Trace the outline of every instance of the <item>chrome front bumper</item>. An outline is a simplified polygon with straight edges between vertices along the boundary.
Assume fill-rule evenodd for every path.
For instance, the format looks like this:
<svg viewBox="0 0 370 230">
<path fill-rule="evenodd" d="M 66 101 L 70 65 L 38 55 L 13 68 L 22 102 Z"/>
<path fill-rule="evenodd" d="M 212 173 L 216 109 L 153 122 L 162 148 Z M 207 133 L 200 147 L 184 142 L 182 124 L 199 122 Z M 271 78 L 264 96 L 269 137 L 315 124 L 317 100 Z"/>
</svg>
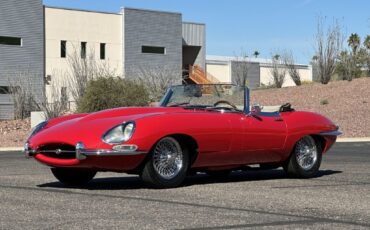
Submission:
<svg viewBox="0 0 370 230">
<path fill-rule="evenodd" d="M 135 145 L 120 145 L 112 147 L 117 149 L 85 149 L 85 147 L 83 143 L 80 142 L 76 144 L 76 150 L 74 151 L 57 149 L 55 150 L 40 150 L 32 149 L 28 146 L 28 142 L 24 146 L 24 153 L 27 158 L 31 157 L 37 153 L 44 153 L 48 152 L 49 153 L 51 152 L 56 154 L 69 153 L 75 153 L 75 158 L 79 160 L 83 160 L 87 158 L 85 157 L 92 156 L 99 156 L 103 157 L 108 156 L 129 156 L 145 154 L 147 152 L 141 151 L 137 151 L 137 146 Z M 116 147 L 120 147 L 121 148 L 116 148 Z"/>
<path fill-rule="evenodd" d="M 323 132 L 320 133 L 320 135 L 327 136 L 338 136 L 342 134 L 342 132 L 338 130 L 335 131 Z"/>
</svg>

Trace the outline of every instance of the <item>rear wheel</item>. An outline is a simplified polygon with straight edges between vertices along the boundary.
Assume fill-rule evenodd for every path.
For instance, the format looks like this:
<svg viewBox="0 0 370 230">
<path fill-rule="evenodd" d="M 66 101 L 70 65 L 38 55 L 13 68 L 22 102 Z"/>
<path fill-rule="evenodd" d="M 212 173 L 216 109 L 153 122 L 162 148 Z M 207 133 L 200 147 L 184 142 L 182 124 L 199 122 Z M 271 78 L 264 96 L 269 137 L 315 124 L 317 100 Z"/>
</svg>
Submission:
<svg viewBox="0 0 370 230">
<path fill-rule="evenodd" d="M 182 148 L 180 144 L 175 138 L 171 137 L 165 137 L 158 141 L 151 153 L 150 157 L 146 163 L 142 172 L 141 175 L 142 180 L 147 184 L 152 187 L 159 188 L 169 188 L 178 186 L 182 183 L 186 176 L 189 165 L 189 158 L 188 151 L 183 146 Z"/>
<path fill-rule="evenodd" d="M 62 168 L 51 168 L 51 170 L 54 176 L 62 183 L 69 186 L 80 186 L 86 184 L 91 180 L 93 179 L 97 172 L 92 170 L 86 169 L 82 169 Z"/>
<path fill-rule="evenodd" d="M 322 156 L 322 151 L 321 147 L 315 140 L 312 136 L 305 136 L 297 142 L 288 162 L 284 167 L 284 169 L 288 175 L 293 177 L 308 178 L 315 176 L 319 170 L 321 162 Z"/>
</svg>

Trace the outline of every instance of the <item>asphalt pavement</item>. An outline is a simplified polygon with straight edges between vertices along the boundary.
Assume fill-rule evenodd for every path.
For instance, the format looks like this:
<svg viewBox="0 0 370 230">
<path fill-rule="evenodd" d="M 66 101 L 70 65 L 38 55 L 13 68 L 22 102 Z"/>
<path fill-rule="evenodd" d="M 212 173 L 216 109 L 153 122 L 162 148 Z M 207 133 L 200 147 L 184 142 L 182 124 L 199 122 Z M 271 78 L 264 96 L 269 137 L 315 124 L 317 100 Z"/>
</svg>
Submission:
<svg viewBox="0 0 370 230">
<path fill-rule="evenodd" d="M 246 229 L 250 228 L 267 229 L 370 229 L 370 143 L 338 143 L 324 156 L 319 176 L 311 179 L 287 179 L 282 169 L 264 171 L 234 172 L 228 179 L 214 179 L 202 174 L 187 178 L 183 187 L 163 190 L 147 189 L 137 176 L 111 173 L 98 173 L 97 177 L 84 188 L 68 188 L 57 182 L 47 167 L 39 164 L 32 159 L 25 159 L 20 152 L 0 152 L 0 229 Z"/>
</svg>

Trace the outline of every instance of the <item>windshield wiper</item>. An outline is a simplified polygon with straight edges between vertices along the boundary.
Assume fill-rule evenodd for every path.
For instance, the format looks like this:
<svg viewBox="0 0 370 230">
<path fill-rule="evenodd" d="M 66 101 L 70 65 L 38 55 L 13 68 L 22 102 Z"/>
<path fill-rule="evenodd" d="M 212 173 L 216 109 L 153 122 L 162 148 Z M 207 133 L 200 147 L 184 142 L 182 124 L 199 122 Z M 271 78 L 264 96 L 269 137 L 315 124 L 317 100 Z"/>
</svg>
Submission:
<svg viewBox="0 0 370 230">
<path fill-rule="evenodd" d="M 210 110 L 214 110 L 218 111 L 221 110 L 225 110 L 235 112 L 243 112 L 242 110 L 233 108 L 231 107 L 217 107 L 211 106 L 213 107 L 207 107 L 206 109 Z"/>
<path fill-rule="evenodd" d="M 188 102 L 180 102 L 182 103 L 177 103 L 167 106 L 168 107 L 176 107 L 180 106 L 187 105 L 190 103 Z"/>
</svg>

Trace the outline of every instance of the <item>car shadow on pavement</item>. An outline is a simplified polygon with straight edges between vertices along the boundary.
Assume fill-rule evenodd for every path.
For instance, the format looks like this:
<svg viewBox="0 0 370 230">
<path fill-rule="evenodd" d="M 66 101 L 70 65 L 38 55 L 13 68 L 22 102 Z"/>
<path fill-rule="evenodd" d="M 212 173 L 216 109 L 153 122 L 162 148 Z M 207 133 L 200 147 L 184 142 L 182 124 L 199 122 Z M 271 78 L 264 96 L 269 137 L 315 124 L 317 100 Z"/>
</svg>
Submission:
<svg viewBox="0 0 370 230">
<path fill-rule="evenodd" d="M 226 183 L 231 183 L 253 181 L 263 181 L 281 179 L 290 179 L 283 170 L 276 169 L 276 170 L 243 171 L 236 171 L 232 172 L 229 176 L 225 177 L 218 177 L 218 178 L 209 176 L 203 173 L 198 173 L 197 175 L 189 176 L 185 179 L 184 183 L 180 185 L 185 187 L 189 186 L 205 184 Z M 148 189 L 148 187 L 142 182 L 138 176 L 131 176 L 118 177 L 96 178 L 85 185 L 77 187 L 67 186 L 59 182 L 52 182 L 38 185 L 38 187 L 59 188 L 83 189 L 92 190 L 127 190 Z M 315 178 L 317 178 L 334 174 L 342 173 L 342 171 L 326 170 L 320 170 Z"/>
</svg>

